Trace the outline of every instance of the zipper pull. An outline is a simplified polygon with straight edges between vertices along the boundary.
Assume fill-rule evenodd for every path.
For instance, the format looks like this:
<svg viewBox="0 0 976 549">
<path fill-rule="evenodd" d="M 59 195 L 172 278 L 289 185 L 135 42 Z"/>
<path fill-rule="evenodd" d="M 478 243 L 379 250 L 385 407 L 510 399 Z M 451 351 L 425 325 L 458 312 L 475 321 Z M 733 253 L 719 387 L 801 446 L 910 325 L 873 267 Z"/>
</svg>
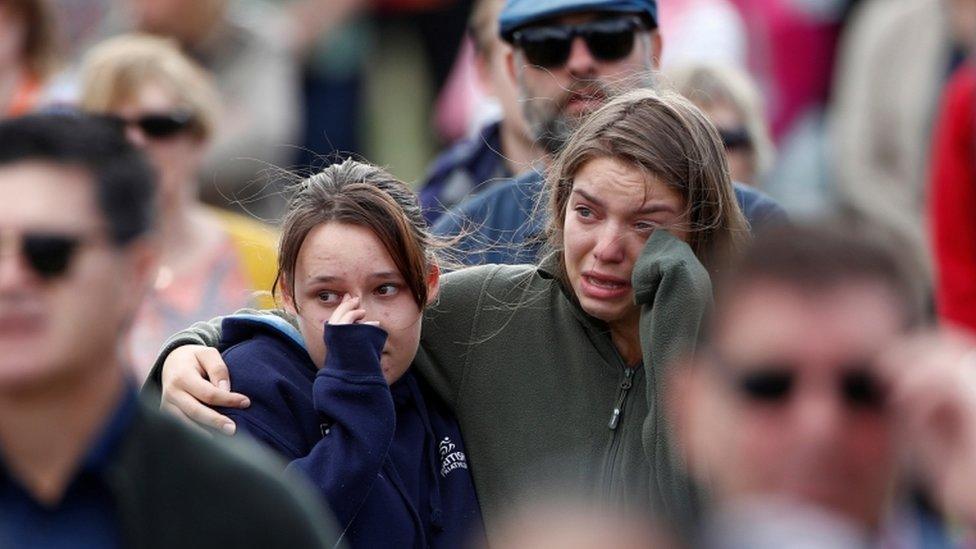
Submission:
<svg viewBox="0 0 976 549">
<path fill-rule="evenodd" d="M 619 389 L 620 389 L 608 426 L 610 430 L 615 430 L 619 423 L 619 420 L 624 402 L 628 391 L 632 385 L 631 379 L 634 372 L 634 368 L 626 368 L 624 371 L 624 379 L 621 383 Z"/>
<path fill-rule="evenodd" d="M 615 430 L 619 422 L 620 413 L 621 411 L 619 407 L 615 407 L 612 413 L 612 415 L 608 425 L 610 430 Z"/>
</svg>

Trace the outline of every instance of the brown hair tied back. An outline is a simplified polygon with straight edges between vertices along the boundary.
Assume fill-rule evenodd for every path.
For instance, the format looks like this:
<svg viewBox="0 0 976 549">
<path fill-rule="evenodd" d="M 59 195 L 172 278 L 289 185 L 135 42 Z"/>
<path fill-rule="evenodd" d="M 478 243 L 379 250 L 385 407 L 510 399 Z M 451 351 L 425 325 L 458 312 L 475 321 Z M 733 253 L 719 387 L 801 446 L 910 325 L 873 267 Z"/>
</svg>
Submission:
<svg viewBox="0 0 976 549">
<path fill-rule="evenodd" d="M 293 292 L 295 267 L 300 249 L 310 231 L 321 223 L 336 222 L 360 226 L 370 229 L 383 244 L 406 283 L 419 307 L 424 308 L 428 300 L 426 280 L 431 268 L 436 265 L 433 253 L 435 243 L 429 232 L 416 197 L 409 187 L 384 170 L 366 163 L 349 159 L 333 165 L 300 182 L 283 220 L 274 293 L 280 291 Z"/>
</svg>

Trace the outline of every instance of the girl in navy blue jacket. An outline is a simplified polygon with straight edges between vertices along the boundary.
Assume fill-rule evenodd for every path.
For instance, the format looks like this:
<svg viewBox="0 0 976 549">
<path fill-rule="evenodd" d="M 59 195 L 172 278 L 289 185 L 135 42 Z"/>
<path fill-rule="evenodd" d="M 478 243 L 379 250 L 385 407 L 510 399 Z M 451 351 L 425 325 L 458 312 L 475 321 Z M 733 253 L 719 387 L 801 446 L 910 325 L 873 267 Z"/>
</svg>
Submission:
<svg viewBox="0 0 976 549">
<path fill-rule="evenodd" d="M 303 181 L 284 219 L 275 292 L 297 324 L 269 315 L 238 315 L 224 319 L 221 349 L 235 389 L 251 397 L 250 408 L 219 410 L 236 421 L 239 428 L 274 449 L 289 461 L 288 469 L 298 470 L 320 489 L 344 530 L 344 538 L 352 547 L 458 547 L 481 535 L 480 514 L 457 421 L 433 393 L 409 369 L 419 346 L 422 309 L 437 295 L 439 272 L 433 257 L 433 243 L 413 192 L 387 172 L 349 159 Z"/>
</svg>

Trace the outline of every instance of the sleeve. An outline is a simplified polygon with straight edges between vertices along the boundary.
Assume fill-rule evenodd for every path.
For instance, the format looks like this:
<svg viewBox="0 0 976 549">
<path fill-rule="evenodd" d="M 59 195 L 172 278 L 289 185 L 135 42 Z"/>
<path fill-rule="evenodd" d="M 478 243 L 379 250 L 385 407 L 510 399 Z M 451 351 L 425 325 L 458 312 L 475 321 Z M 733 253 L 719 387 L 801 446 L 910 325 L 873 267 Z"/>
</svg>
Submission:
<svg viewBox="0 0 976 549">
<path fill-rule="evenodd" d="M 169 354 L 177 348 L 186 345 L 201 345 L 211 347 L 218 347 L 221 337 L 221 326 L 224 317 L 217 317 L 210 320 L 195 323 L 188 328 L 168 338 L 162 348 L 142 389 L 143 395 L 152 403 L 158 406 L 160 401 L 160 394 L 162 386 L 161 380 L 163 365 Z M 283 310 L 265 310 L 241 309 L 234 314 L 272 314 L 280 317 L 294 324 L 293 318 Z"/>
<path fill-rule="evenodd" d="M 696 495 L 686 474 L 670 448 L 671 430 L 665 418 L 663 403 L 669 366 L 677 359 L 693 351 L 712 301 L 712 290 L 710 277 L 689 246 L 666 231 L 657 231 L 649 238 L 634 269 L 633 280 L 636 301 L 642 308 L 640 320 L 640 337 L 647 382 L 648 414 L 642 429 L 643 444 L 655 477 L 651 483 L 657 487 L 657 499 L 653 502 L 664 515 L 681 523 L 695 516 L 697 506 Z"/>
<path fill-rule="evenodd" d="M 444 275 L 441 279 L 439 295 L 435 303 L 428 307 L 424 315 L 421 344 L 414 362 L 417 369 L 442 400 L 453 410 L 455 409 L 472 347 L 477 344 L 475 331 L 479 312 L 485 305 L 485 300 L 489 298 L 487 289 L 491 280 L 502 267 L 495 265 L 464 269 Z"/>
<path fill-rule="evenodd" d="M 949 85 L 934 134 L 930 180 L 930 200 L 931 234 L 937 276 L 936 283 L 937 308 L 941 319 L 969 330 L 976 331 L 976 209 L 976 136 L 973 131 L 974 119 L 976 115 L 976 68 L 968 64 L 963 66 Z"/>
<path fill-rule="evenodd" d="M 353 520 L 376 480 L 387 458 L 395 433 L 395 409 L 389 388 L 382 374 L 380 358 L 387 334 L 379 328 L 360 324 L 344 325 L 327 325 L 324 336 L 328 350 L 325 367 L 318 372 L 313 387 L 313 398 L 316 411 L 330 422 L 323 430 L 323 436 L 306 456 L 291 461 L 286 470 L 299 471 L 316 486 L 325 497 L 343 529 Z"/>
</svg>

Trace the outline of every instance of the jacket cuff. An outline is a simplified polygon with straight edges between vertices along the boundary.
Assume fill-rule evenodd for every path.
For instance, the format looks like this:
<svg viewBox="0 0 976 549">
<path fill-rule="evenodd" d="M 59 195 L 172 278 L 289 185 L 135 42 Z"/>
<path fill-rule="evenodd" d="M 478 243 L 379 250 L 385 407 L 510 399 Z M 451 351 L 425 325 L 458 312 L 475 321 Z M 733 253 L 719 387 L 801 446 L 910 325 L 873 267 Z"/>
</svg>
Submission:
<svg viewBox="0 0 976 549">
<path fill-rule="evenodd" d="M 383 379 L 380 361 L 383 348 L 387 339 L 387 332 L 375 326 L 364 324 L 342 324 L 336 325 L 326 324 L 323 335 L 326 348 L 326 355 L 325 366 L 319 374 L 351 374 L 357 376 L 376 376 Z"/>
</svg>

